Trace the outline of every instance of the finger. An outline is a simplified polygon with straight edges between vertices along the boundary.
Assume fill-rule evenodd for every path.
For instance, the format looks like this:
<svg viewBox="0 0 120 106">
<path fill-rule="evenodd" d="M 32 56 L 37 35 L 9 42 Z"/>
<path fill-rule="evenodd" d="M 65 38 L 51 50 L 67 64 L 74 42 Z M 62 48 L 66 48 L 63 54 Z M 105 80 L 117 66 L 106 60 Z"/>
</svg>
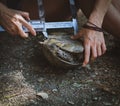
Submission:
<svg viewBox="0 0 120 106">
<path fill-rule="evenodd" d="M 98 44 L 97 49 L 97 55 L 100 56 L 102 55 L 102 50 L 100 49 L 102 49 L 100 44 L 99 46 Z"/>
<path fill-rule="evenodd" d="M 27 38 L 28 37 L 28 33 L 25 33 L 22 28 L 23 27 L 18 27 L 18 34 L 23 38 Z"/>
<path fill-rule="evenodd" d="M 107 49 L 105 43 L 102 43 L 101 47 L 102 49 L 102 54 L 104 54 L 105 53 Z"/>
<path fill-rule="evenodd" d="M 36 32 L 32 26 L 33 25 L 31 25 L 26 21 L 25 21 L 23 17 L 21 20 L 20 18 L 20 21 L 23 25 L 24 26 L 29 30 L 31 34 L 35 36 L 36 34 Z"/>
<path fill-rule="evenodd" d="M 92 49 L 91 53 L 92 51 L 91 60 L 92 61 L 94 61 L 96 59 L 97 55 L 97 51 L 96 44 L 95 44 L 91 46 L 91 51 Z"/>
<path fill-rule="evenodd" d="M 85 50 L 85 52 L 84 57 L 85 55 L 84 59 L 85 58 L 83 63 L 83 67 L 87 65 L 89 61 L 90 57 L 90 44 L 84 44 Z"/>
</svg>

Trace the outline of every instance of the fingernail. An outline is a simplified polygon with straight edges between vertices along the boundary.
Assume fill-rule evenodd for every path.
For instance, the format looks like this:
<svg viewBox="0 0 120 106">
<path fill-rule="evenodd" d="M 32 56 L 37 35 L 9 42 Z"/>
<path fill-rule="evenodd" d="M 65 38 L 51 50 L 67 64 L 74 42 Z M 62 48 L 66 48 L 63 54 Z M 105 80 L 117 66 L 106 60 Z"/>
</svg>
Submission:
<svg viewBox="0 0 120 106">
<path fill-rule="evenodd" d="M 33 28 L 33 35 L 36 36 L 36 32 Z"/>
<path fill-rule="evenodd" d="M 36 32 L 35 31 L 34 36 L 36 36 Z"/>
<path fill-rule="evenodd" d="M 28 34 L 26 34 L 25 37 L 26 39 L 28 36 Z"/>
</svg>

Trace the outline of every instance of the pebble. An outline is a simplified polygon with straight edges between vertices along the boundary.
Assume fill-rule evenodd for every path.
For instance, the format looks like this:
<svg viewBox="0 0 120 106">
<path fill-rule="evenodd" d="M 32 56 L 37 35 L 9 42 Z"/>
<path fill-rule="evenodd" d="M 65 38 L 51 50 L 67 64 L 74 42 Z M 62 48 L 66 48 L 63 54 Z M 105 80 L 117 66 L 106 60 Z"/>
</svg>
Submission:
<svg viewBox="0 0 120 106">
<path fill-rule="evenodd" d="M 82 86 L 82 85 L 77 83 L 73 83 L 73 86 L 78 88 Z"/>
<path fill-rule="evenodd" d="M 68 104 L 74 105 L 75 103 L 72 101 L 68 101 Z"/>
<path fill-rule="evenodd" d="M 112 104 L 107 102 L 103 102 L 104 105 L 107 106 L 112 106 Z"/>
<path fill-rule="evenodd" d="M 58 91 L 58 89 L 53 89 L 52 92 L 54 92 L 54 93 Z"/>
<path fill-rule="evenodd" d="M 45 81 L 44 80 L 44 78 L 40 78 L 36 81 L 41 82 Z"/>
<path fill-rule="evenodd" d="M 98 99 L 98 97 L 94 97 L 93 100 L 93 101 L 97 101 Z"/>
<path fill-rule="evenodd" d="M 92 88 L 91 91 L 95 91 L 95 88 Z"/>
<path fill-rule="evenodd" d="M 39 92 L 35 95 L 38 96 L 44 99 L 48 99 L 48 97 L 49 97 L 47 93 L 43 92 Z"/>
<path fill-rule="evenodd" d="M 95 72 L 95 75 L 99 75 L 99 73 L 97 72 Z"/>
<path fill-rule="evenodd" d="M 108 72 L 108 70 L 103 70 L 106 72 Z"/>
</svg>

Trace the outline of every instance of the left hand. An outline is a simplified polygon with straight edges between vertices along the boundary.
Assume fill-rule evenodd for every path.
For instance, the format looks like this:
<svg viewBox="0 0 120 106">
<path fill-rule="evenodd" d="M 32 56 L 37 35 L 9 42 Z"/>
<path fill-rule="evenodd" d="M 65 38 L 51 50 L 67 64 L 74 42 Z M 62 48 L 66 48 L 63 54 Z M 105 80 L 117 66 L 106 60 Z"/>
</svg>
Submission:
<svg viewBox="0 0 120 106">
<path fill-rule="evenodd" d="M 95 30 L 85 29 L 84 28 L 76 35 L 72 36 L 72 39 L 81 39 L 83 36 L 84 48 L 84 59 L 83 66 L 85 66 L 90 62 L 88 61 L 93 60 L 99 56 L 103 55 L 105 53 L 106 49 L 105 41 L 104 39 L 103 32 L 93 31 Z"/>
<path fill-rule="evenodd" d="M 0 24 L 3 26 L 6 31 L 12 35 L 19 35 L 24 38 L 28 37 L 28 34 L 23 31 L 22 26 L 26 27 L 31 34 L 35 36 L 36 35 L 36 31 L 34 29 L 26 20 L 30 20 L 29 15 L 29 13 L 21 11 L 10 9 L 1 4 L 3 7 L 4 8 L 1 8 L 0 20 Z"/>
</svg>

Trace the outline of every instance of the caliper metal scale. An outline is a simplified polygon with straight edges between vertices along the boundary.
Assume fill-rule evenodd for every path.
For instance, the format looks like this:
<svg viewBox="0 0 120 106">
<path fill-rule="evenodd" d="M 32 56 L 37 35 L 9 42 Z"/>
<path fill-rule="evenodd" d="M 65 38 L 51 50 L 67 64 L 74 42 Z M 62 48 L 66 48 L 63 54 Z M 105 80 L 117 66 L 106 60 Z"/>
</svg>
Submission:
<svg viewBox="0 0 120 106">
<path fill-rule="evenodd" d="M 76 9 L 75 2 L 74 0 L 69 0 L 72 17 L 72 20 L 70 21 L 56 22 L 45 22 L 45 13 L 43 5 L 43 0 L 37 0 L 38 4 L 39 14 L 39 20 L 30 20 L 29 22 L 36 31 L 37 32 L 42 32 L 45 37 L 48 38 L 47 28 L 48 29 L 54 29 L 69 28 L 73 28 L 74 32 L 75 35 L 78 31 L 78 25 L 76 17 L 77 17 L 77 13 Z M 29 32 L 27 28 L 23 26 L 23 30 L 26 32 Z M 3 31 L 5 31 L 4 28 L 3 29 L 0 25 L 0 29 L 1 33 Z"/>
</svg>

